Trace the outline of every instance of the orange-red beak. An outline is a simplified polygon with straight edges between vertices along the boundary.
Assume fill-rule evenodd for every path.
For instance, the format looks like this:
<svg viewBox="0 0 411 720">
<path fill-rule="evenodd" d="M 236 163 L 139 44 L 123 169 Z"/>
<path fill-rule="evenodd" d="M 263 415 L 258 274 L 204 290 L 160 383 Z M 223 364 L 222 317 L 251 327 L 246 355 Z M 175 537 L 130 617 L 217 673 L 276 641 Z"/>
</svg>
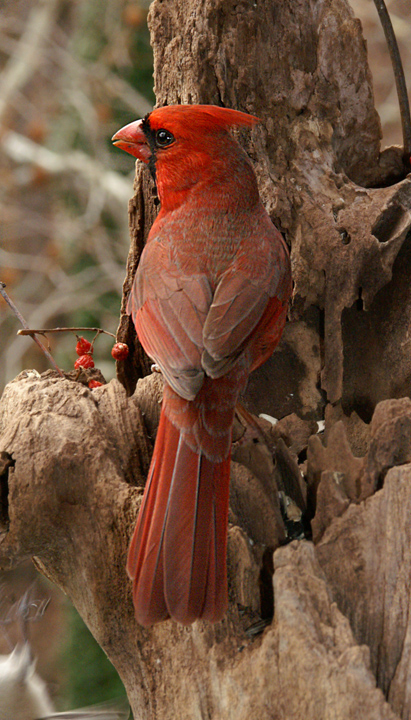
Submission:
<svg viewBox="0 0 411 720">
<path fill-rule="evenodd" d="M 115 133 L 112 139 L 113 144 L 123 150 L 146 163 L 148 163 L 151 155 L 150 148 L 148 144 L 147 139 L 142 129 L 142 119 L 131 123 L 125 126 Z"/>
</svg>

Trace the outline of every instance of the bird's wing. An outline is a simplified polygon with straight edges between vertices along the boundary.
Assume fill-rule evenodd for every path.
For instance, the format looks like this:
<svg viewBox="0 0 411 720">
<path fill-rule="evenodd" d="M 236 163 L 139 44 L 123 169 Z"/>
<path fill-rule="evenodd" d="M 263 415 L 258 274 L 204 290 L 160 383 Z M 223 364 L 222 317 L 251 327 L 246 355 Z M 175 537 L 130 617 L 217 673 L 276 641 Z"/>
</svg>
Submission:
<svg viewBox="0 0 411 720">
<path fill-rule="evenodd" d="M 252 251 L 241 254 L 221 277 L 214 293 L 205 274 L 201 272 L 186 274 L 172 261 L 166 245 L 152 240 L 144 249 L 128 304 L 128 311 L 133 317 L 139 338 L 147 354 L 158 363 L 168 384 L 182 397 L 193 400 L 203 383 L 204 373 L 216 378 L 230 371 L 244 349 L 246 341 L 268 311 L 272 312 L 274 323 L 278 306 L 288 301 L 290 281 L 288 256 L 282 242 L 272 243 L 272 238 L 262 238 L 258 257 L 252 258 Z"/>
<path fill-rule="evenodd" d="M 128 312 L 132 315 L 140 341 L 148 355 L 156 361 L 169 385 L 181 396 L 187 399 L 193 399 L 202 385 L 204 373 L 201 363 L 203 344 L 202 334 L 204 322 L 212 301 L 212 293 L 210 285 L 205 275 L 200 273 L 187 275 L 181 272 L 170 259 L 166 248 L 157 242 L 150 242 L 144 249 L 128 302 Z"/>
<path fill-rule="evenodd" d="M 270 354 L 277 341 L 276 325 L 284 307 L 284 318 L 285 309 L 291 290 L 291 278 L 287 251 L 282 239 L 277 244 L 265 243 L 259 249 L 259 256 L 253 259 L 253 253 L 240 256 L 220 279 L 203 330 L 204 343 L 203 366 L 208 375 L 215 378 L 228 372 L 251 339 L 256 329 L 267 337 L 267 344 L 272 346 Z M 264 345 L 264 337 L 258 341 Z"/>
</svg>

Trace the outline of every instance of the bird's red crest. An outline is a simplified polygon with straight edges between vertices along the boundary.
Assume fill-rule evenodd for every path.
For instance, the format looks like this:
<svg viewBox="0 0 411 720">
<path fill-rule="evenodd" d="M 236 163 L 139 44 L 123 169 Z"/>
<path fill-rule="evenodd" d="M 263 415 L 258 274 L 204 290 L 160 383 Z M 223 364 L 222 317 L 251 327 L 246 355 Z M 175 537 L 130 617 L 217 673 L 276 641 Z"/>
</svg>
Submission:
<svg viewBox="0 0 411 720">
<path fill-rule="evenodd" d="M 209 131 L 213 128 L 218 129 L 227 129 L 231 127 L 241 126 L 250 128 L 260 122 L 257 117 L 232 109 L 211 105 L 171 105 L 158 108 L 151 112 L 149 116 L 150 127 L 155 129 L 171 123 L 175 127 L 183 129 L 187 128 L 194 127 L 198 130 L 203 127 Z"/>
</svg>

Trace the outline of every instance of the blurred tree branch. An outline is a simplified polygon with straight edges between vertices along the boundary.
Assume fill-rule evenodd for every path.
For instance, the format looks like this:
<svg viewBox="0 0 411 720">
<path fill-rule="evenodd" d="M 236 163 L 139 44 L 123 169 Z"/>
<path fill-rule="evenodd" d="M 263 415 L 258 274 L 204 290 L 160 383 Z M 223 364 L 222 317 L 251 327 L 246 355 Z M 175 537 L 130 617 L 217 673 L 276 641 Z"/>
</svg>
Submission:
<svg viewBox="0 0 411 720">
<path fill-rule="evenodd" d="M 29 80 L 37 70 L 42 60 L 43 54 L 43 45 L 49 35 L 54 24 L 61 0 L 39 0 L 37 4 L 33 7 L 27 21 L 25 30 L 22 34 L 16 49 L 9 59 L 0 77 L 0 124 L 10 103 L 14 102 L 13 97 Z"/>
<path fill-rule="evenodd" d="M 85 153 L 78 150 L 70 153 L 57 153 L 43 146 L 16 132 L 10 131 L 3 133 L 0 144 L 4 153 L 17 163 L 25 163 L 32 164 L 42 169 L 51 175 L 67 173 L 76 173 L 82 175 L 89 185 L 91 190 L 95 190 L 102 195 L 102 204 L 115 201 L 120 204 L 122 212 L 130 196 L 130 182 L 120 174 L 107 169 L 104 165 Z"/>
</svg>

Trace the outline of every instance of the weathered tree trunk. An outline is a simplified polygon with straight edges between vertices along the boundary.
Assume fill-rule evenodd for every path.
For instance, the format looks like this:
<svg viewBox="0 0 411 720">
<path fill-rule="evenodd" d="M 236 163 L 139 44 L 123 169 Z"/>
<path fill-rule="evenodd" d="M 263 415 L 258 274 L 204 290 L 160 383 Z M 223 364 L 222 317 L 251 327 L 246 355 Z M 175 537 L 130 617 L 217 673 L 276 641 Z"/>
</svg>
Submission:
<svg viewBox="0 0 411 720">
<path fill-rule="evenodd" d="M 295 719 L 411 718 L 410 664 L 411 484 L 411 399 L 410 325 L 411 319 L 411 180 L 405 177 L 399 148 L 379 153 L 380 134 L 361 28 L 345 0 L 259 0 L 255 3 L 230 0 L 154 0 L 149 14 L 155 57 L 155 87 L 158 103 L 213 103 L 248 111 L 260 117 L 262 124 L 249 136 L 239 135 L 254 163 L 264 204 L 291 246 L 295 288 L 291 318 L 277 353 L 250 381 L 245 401 L 250 411 L 285 418 L 272 430 L 265 428 L 268 450 L 255 429 L 237 427 L 232 480 L 229 543 L 230 610 L 217 626 L 199 622 L 187 629 L 168 621 L 147 631 L 134 622 L 129 582 L 124 569 L 128 541 L 141 496 L 161 399 L 161 377 L 145 376 L 150 370 L 124 309 L 137 261 L 156 210 L 147 168 L 137 167 L 136 194 L 130 205 L 131 244 L 119 336 L 134 348 L 116 381 L 91 392 L 80 383 L 31 373 L 8 384 L 0 407 L 0 515 L 1 529 L 0 560 L 3 567 L 33 555 L 37 566 L 69 595 L 124 681 L 136 718 Z M 279 514 L 278 487 L 311 519 L 313 542 L 300 539 L 280 548 L 294 522 L 290 514 L 285 526 Z M 316 436 L 316 421 L 325 417 L 325 444 Z M 271 581 L 274 548 L 274 596 Z"/>
</svg>

